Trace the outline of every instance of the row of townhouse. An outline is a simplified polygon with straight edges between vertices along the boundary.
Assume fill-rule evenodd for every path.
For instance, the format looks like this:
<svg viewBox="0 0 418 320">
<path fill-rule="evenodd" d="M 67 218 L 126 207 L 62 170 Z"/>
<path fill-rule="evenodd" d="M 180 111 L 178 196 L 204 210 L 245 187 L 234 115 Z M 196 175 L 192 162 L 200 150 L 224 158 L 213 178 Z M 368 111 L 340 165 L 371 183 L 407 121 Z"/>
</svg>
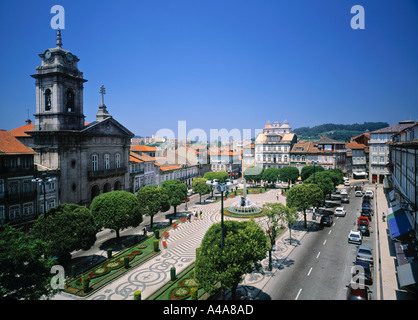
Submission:
<svg viewBox="0 0 418 320">
<path fill-rule="evenodd" d="M 189 187 L 190 187 L 194 178 L 202 174 L 200 169 L 203 167 L 196 163 L 179 160 L 178 156 L 174 161 L 167 161 L 167 155 L 163 154 L 162 150 L 154 147 L 144 146 L 131 146 L 129 164 L 130 182 L 130 191 L 136 193 L 138 190 L 147 185 L 153 185 L 160 186 L 164 181 L 168 180 L 177 179 L 185 183 Z"/>
</svg>

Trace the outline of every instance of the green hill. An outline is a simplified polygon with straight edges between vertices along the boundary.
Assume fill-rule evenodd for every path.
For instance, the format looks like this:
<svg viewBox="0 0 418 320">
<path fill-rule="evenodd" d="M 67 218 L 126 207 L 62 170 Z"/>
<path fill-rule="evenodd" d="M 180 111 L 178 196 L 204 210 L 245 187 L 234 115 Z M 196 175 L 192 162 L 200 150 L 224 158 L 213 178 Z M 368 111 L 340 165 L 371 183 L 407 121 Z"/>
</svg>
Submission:
<svg viewBox="0 0 418 320">
<path fill-rule="evenodd" d="M 317 140 L 322 136 L 337 140 L 346 142 L 350 141 L 350 138 L 363 133 L 367 131 L 371 132 L 389 126 L 389 124 L 385 122 L 365 122 L 362 124 L 337 124 L 329 123 L 316 126 L 312 127 L 303 127 L 292 130 L 292 132 L 296 134 L 300 140 Z"/>
</svg>

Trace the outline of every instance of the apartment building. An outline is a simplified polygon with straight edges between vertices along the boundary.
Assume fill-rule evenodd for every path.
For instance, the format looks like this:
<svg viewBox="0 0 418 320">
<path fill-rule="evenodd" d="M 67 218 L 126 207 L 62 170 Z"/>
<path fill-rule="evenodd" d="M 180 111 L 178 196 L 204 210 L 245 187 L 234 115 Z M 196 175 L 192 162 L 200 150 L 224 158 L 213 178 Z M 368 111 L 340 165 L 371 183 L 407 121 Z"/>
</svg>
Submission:
<svg viewBox="0 0 418 320">
<path fill-rule="evenodd" d="M 388 166 L 389 160 L 389 143 L 392 139 L 393 135 L 402 131 L 414 125 L 414 121 L 408 121 L 400 121 L 398 124 L 380 129 L 372 132 L 370 132 L 369 149 L 369 181 L 372 183 L 377 183 L 382 184 L 389 174 Z"/>
</svg>

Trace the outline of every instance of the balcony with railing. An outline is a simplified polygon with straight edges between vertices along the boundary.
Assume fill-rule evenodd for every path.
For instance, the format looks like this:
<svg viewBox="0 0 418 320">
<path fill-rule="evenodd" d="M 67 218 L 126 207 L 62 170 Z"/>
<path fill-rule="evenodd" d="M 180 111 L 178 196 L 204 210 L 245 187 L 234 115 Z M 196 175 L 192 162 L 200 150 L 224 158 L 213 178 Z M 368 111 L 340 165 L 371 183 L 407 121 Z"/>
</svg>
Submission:
<svg viewBox="0 0 418 320">
<path fill-rule="evenodd" d="M 89 170 L 88 173 L 88 178 L 91 179 L 103 178 L 112 176 L 117 175 L 125 174 L 128 171 L 126 167 L 119 167 L 121 168 L 116 168 L 97 170 Z"/>
</svg>

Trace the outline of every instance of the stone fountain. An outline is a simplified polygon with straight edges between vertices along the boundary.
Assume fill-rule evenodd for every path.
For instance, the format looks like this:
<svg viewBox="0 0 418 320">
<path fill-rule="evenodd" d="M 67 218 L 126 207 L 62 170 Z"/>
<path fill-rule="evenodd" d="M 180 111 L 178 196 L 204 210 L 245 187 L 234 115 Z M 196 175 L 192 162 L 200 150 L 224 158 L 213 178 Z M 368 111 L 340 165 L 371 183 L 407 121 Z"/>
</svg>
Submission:
<svg viewBox="0 0 418 320">
<path fill-rule="evenodd" d="M 259 207 L 255 204 L 247 197 L 246 186 L 246 181 L 243 177 L 243 195 L 238 199 L 239 200 L 226 209 L 229 213 L 236 214 L 244 216 L 247 215 L 251 215 L 258 214 L 262 212 L 261 208 Z"/>
</svg>

